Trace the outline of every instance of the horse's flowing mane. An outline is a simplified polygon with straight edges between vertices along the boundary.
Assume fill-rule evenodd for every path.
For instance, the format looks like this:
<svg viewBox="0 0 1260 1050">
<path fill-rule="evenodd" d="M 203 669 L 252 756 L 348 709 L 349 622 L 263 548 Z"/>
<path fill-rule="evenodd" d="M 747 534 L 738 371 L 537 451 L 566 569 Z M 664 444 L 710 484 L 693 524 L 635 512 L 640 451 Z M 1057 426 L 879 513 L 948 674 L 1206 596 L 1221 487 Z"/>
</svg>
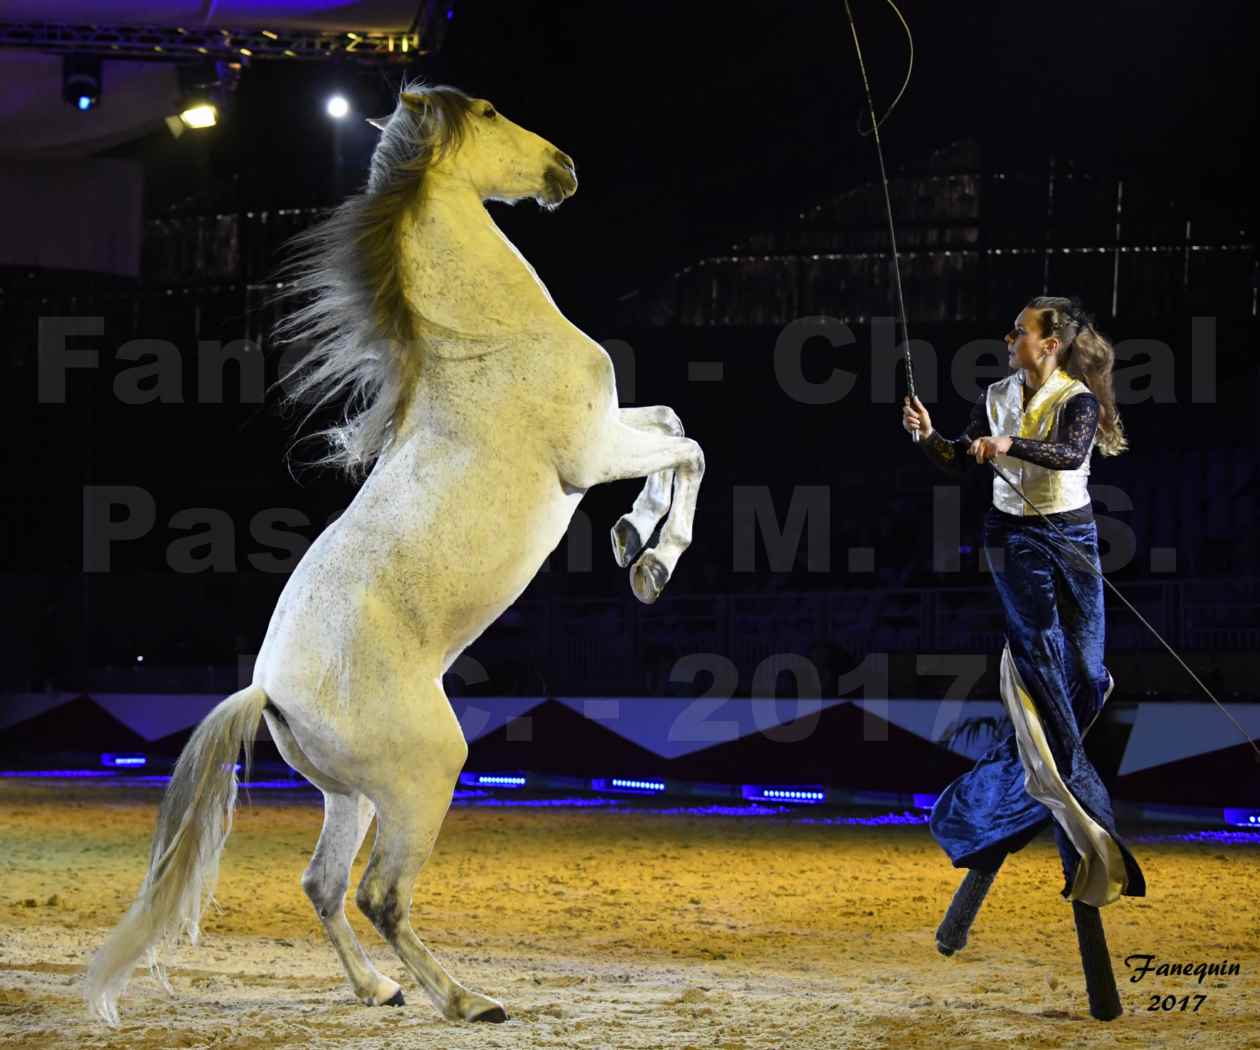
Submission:
<svg viewBox="0 0 1260 1050">
<path fill-rule="evenodd" d="M 301 303 L 274 327 L 274 343 L 310 345 L 295 367 L 279 379 L 285 404 L 307 406 L 301 424 L 332 402 L 344 405 L 340 421 L 307 437 L 324 439 L 328 449 L 312 465 L 336 467 L 357 478 L 365 474 L 389 443 L 400 422 L 424 358 L 424 344 L 403 294 L 400 247 L 403 219 L 421 191 L 428 166 L 462 141 L 473 100 L 461 90 L 446 85 L 422 86 L 415 82 L 405 85 L 372 156 L 366 188 L 341 203 L 328 217 L 289 241 L 291 257 L 278 275 L 284 284 L 279 296 L 284 302 L 296 297 Z"/>
</svg>

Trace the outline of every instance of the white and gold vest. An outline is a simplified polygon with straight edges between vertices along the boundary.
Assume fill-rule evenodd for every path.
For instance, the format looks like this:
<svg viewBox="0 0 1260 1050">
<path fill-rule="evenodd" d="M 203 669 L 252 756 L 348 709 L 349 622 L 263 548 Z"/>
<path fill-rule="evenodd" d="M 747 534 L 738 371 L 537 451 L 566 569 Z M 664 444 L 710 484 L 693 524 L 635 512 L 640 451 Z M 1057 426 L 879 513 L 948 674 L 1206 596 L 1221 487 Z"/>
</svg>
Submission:
<svg viewBox="0 0 1260 1050">
<path fill-rule="evenodd" d="M 1022 369 L 987 387 L 986 404 L 991 434 L 1045 441 L 1055 440 L 1061 408 L 1070 398 L 1090 391 L 1086 385 L 1059 367 L 1033 395 L 1025 410 L 1023 403 L 1024 382 Z M 995 456 L 993 461 L 1044 514 L 1078 509 L 1091 501 L 1087 486 L 1091 458 L 1097 439 L 1097 432 L 1084 459 L 1078 468 L 1071 470 L 1052 469 L 1002 454 Z M 993 506 L 1009 514 L 1034 516 L 1036 512 L 995 472 L 993 478 Z"/>
</svg>

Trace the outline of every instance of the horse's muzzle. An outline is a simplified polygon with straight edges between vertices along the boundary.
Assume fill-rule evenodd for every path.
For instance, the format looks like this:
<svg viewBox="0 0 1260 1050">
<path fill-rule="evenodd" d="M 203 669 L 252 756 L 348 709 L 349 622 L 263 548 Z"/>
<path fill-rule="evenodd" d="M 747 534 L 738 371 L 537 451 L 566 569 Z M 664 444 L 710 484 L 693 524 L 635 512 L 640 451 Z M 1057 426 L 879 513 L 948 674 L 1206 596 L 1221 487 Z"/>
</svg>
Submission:
<svg viewBox="0 0 1260 1050">
<path fill-rule="evenodd" d="M 578 184 L 575 172 L 572 167 L 558 164 L 549 167 L 544 177 L 545 189 L 538 202 L 548 208 L 554 208 L 576 192 Z"/>
</svg>

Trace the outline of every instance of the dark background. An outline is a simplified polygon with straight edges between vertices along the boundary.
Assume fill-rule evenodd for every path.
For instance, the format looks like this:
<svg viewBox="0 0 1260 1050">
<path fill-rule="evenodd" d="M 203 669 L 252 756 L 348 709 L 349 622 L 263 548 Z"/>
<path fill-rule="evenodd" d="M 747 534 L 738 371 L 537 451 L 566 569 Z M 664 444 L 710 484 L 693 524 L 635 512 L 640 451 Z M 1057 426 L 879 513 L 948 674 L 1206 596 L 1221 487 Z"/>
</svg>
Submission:
<svg viewBox="0 0 1260 1050">
<path fill-rule="evenodd" d="M 602 487 L 583 499 L 591 556 L 570 538 L 507 616 L 470 650 L 490 671 L 489 693 L 655 695 L 671 690 L 667 670 L 690 647 L 713 644 L 741 666 L 740 696 L 764 650 L 836 648 L 830 662 L 845 670 L 873 650 L 893 654 L 892 696 L 938 696 L 943 684 L 916 675 L 917 652 L 988 651 L 993 667 L 975 695 L 992 698 L 1000 633 L 997 603 L 976 554 L 986 483 L 962 488 L 959 571 L 933 568 L 932 486 L 946 484 L 904 437 L 895 405 L 870 399 L 869 328 L 840 362 L 860 375 L 855 394 L 832 406 L 801 406 L 775 388 L 770 357 L 780 326 L 642 324 L 623 309 L 628 293 L 655 287 L 698 259 L 787 226 L 807 208 L 879 177 L 850 31 L 841 3 L 770 6 L 456 3 L 440 50 L 404 72 L 479 95 L 576 158 L 581 190 L 556 212 L 491 204 L 495 219 L 534 265 L 563 312 L 595 339 L 630 343 L 636 359 L 632 404 L 670 403 L 705 448 L 707 469 L 692 545 L 660 604 L 638 607 L 607 546 L 607 529 L 632 502 L 638 482 Z M 282 459 L 293 430 L 271 404 L 198 404 L 195 368 L 185 365 L 185 405 L 120 406 L 109 390 L 119 370 L 108 350 L 140 335 L 194 348 L 198 339 L 262 339 L 273 317 L 260 291 L 285 236 L 361 185 L 376 134 L 361 118 L 391 110 L 403 68 L 256 62 L 244 71 L 228 120 L 202 136 L 154 134 L 106 153 L 145 165 L 146 267 L 138 281 L 16 268 L 3 275 L 4 384 L 11 412 L 5 444 L 5 660 L 8 689 L 231 689 L 243 658 L 255 651 L 285 576 L 251 566 L 250 517 L 265 508 L 295 508 L 307 542 L 354 491 L 335 475 L 290 475 Z M 880 131 L 890 172 L 914 170 L 961 138 L 977 142 L 987 171 L 1044 172 L 1049 164 L 1118 179 L 1201 213 L 1251 261 L 1252 296 L 1222 295 L 1217 317 L 1218 402 L 1190 404 L 1191 323 L 1213 291 L 1201 282 L 1195 310 L 1170 311 L 1155 292 L 1109 317 L 1107 302 L 1088 302 L 1112 339 L 1160 339 L 1176 351 L 1177 402 L 1122 405 L 1134 452 L 1113 461 L 1095 457 L 1094 481 L 1128 491 L 1137 506 L 1115 515 L 1138 536 L 1138 556 L 1110 574 L 1227 697 L 1254 697 L 1256 448 L 1255 183 L 1255 5 L 1243 2 L 1164 6 L 1121 3 L 904 5 L 916 42 L 910 87 Z M 735 487 L 766 486 L 782 518 L 796 487 L 830 488 L 830 567 L 803 552 L 792 567 L 733 569 Z M 110 573 L 83 573 L 82 494 L 84 485 L 142 486 L 156 498 L 158 526 L 144 539 L 119 547 Z M 38 317 L 79 314 L 106 317 L 101 369 L 71 374 L 67 405 L 38 404 L 34 390 Z M 1198 699 L 1194 686 L 1126 611 L 1109 600 L 1119 698 Z M 180 239 L 154 222 L 249 212 L 273 215 L 265 239 L 244 222 L 236 272 L 170 274 L 169 259 Z M 186 574 L 171 569 L 172 514 L 189 507 L 219 507 L 232 518 L 235 547 L 228 571 Z M 901 86 L 907 59 L 906 39 L 891 7 L 868 0 L 853 5 L 870 79 L 881 113 Z M 1000 339 L 1033 286 L 987 310 L 936 324 L 911 317 L 912 336 L 933 342 L 943 361 L 971 338 Z M 970 627 L 924 637 L 922 604 L 956 589 Z M 946 434 L 961 430 L 968 406 L 943 366 L 933 418 Z M 1201 623 L 1215 581 L 1238 589 L 1219 624 Z M 335 125 L 322 111 L 331 90 L 349 94 L 357 117 Z M 724 361 L 724 383 L 689 382 L 688 361 Z M 811 343 L 806 372 L 820 380 L 836 362 L 833 350 Z M 843 597 L 840 612 L 788 618 L 789 608 Z M 782 597 L 739 618 L 739 594 Z M 1152 570 L 1151 548 L 1176 550 L 1175 569 Z M 871 568 L 849 572 L 852 547 L 874 550 Z M 855 609 L 870 622 L 861 630 L 836 627 Z M 846 314 L 841 294 L 827 312 Z"/>
</svg>

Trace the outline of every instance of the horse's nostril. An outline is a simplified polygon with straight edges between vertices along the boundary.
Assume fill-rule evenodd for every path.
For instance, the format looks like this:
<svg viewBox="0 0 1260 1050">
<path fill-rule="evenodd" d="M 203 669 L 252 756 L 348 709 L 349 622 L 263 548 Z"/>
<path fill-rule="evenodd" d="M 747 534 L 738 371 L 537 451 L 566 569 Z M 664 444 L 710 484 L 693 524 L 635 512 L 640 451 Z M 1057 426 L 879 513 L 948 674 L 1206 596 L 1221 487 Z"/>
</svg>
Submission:
<svg viewBox="0 0 1260 1050">
<path fill-rule="evenodd" d="M 572 158 L 562 151 L 557 151 L 556 158 L 560 164 L 566 167 L 571 171 L 575 171 L 575 164 Z"/>
</svg>

